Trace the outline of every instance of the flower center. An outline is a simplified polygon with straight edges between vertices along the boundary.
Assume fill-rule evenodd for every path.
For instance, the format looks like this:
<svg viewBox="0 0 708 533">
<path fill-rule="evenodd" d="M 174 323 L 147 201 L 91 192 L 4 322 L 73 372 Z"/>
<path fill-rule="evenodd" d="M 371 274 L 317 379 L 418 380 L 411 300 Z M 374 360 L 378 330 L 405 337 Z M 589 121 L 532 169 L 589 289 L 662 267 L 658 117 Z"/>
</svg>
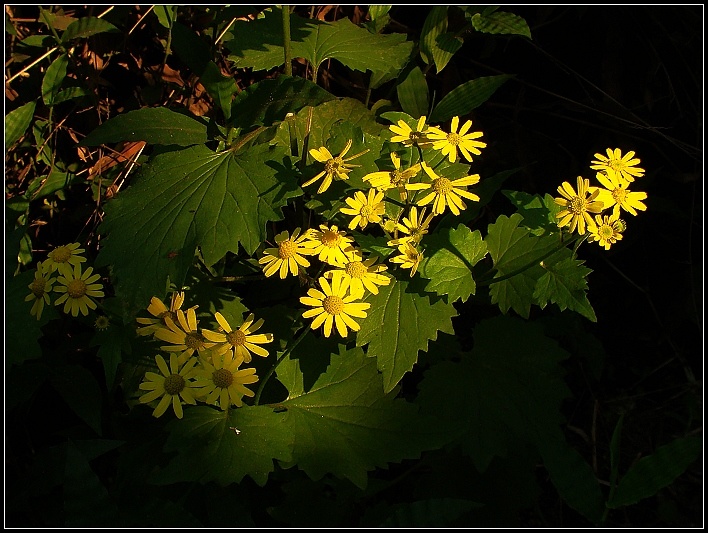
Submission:
<svg viewBox="0 0 708 533">
<path fill-rule="evenodd" d="M 44 295 L 45 291 L 46 280 L 43 278 L 37 278 L 30 284 L 30 289 L 34 296 L 38 298 L 42 297 Z"/>
<path fill-rule="evenodd" d="M 290 240 L 285 240 L 279 244 L 279 259 L 288 259 L 296 255 L 298 250 L 298 245 L 294 242 Z"/>
<path fill-rule="evenodd" d="M 568 204 L 569 210 L 576 215 L 582 214 L 586 209 L 586 200 L 576 195 Z"/>
<path fill-rule="evenodd" d="M 334 173 L 338 171 L 340 167 L 343 163 L 343 159 L 338 156 L 332 159 L 328 160 L 325 164 L 325 169 L 327 173 Z"/>
<path fill-rule="evenodd" d="M 227 369 L 222 368 L 215 370 L 212 374 L 212 379 L 216 387 L 223 389 L 228 388 L 232 384 L 233 380 L 233 374 Z"/>
<path fill-rule="evenodd" d="M 184 389 L 185 385 L 185 380 L 181 375 L 177 374 L 172 374 L 165 379 L 164 384 L 165 392 L 169 395 L 173 396 L 178 394 Z"/>
<path fill-rule="evenodd" d="M 341 313 L 344 309 L 344 303 L 342 299 L 338 296 L 331 295 L 333 296 L 327 296 L 323 301 L 323 307 L 325 311 L 331 315 L 337 315 Z"/>
<path fill-rule="evenodd" d="M 190 332 L 186 334 L 185 341 L 185 345 L 189 348 L 195 350 L 200 350 L 204 347 L 204 343 L 205 339 L 202 335 L 196 332 Z"/>
<path fill-rule="evenodd" d="M 619 188 L 615 188 L 612 192 L 612 195 L 614 199 L 617 203 L 621 204 L 625 201 L 627 191 L 624 189 L 617 187 Z"/>
<path fill-rule="evenodd" d="M 415 262 L 419 261 L 419 252 L 413 248 L 408 248 L 406 251 L 406 256 L 410 261 L 415 263 Z"/>
<path fill-rule="evenodd" d="M 368 219 L 370 217 L 369 216 L 373 214 L 373 210 L 370 206 L 366 205 L 360 209 L 360 212 L 361 216 Z"/>
<path fill-rule="evenodd" d="M 457 146 L 460 144 L 461 138 L 457 133 L 451 133 L 447 135 L 447 141 L 451 144 L 455 146 Z"/>
<path fill-rule="evenodd" d="M 418 140 L 422 139 L 423 135 L 421 132 L 417 131 L 411 131 L 409 135 L 409 139 L 415 144 Z"/>
<path fill-rule="evenodd" d="M 606 240 L 612 238 L 614 235 L 614 231 L 612 227 L 605 224 L 600 227 L 599 232 L 600 236 L 604 239 Z"/>
<path fill-rule="evenodd" d="M 326 246 L 331 247 L 337 247 L 341 239 L 341 235 L 337 232 L 330 230 L 325 230 L 322 234 L 321 238 L 321 242 Z"/>
<path fill-rule="evenodd" d="M 72 254 L 71 250 L 65 246 L 59 246 L 52 251 L 48 254 L 54 262 L 59 263 L 65 263 L 71 258 Z"/>
<path fill-rule="evenodd" d="M 432 189 L 439 195 L 445 195 L 449 193 L 453 188 L 452 184 L 450 180 L 446 178 L 441 177 L 434 180 L 432 184 Z"/>
<path fill-rule="evenodd" d="M 399 170 L 394 170 L 390 172 L 389 177 L 391 184 L 399 186 L 403 184 L 407 181 L 403 172 Z"/>
<path fill-rule="evenodd" d="M 608 163 L 609 167 L 616 171 L 620 171 L 624 169 L 624 164 L 622 160 L 615 159 L 611 159 Z"/>
<path fill-rule="evenodd" d="M 246 341 L 246 335 L 243 331 L 239 330 L 235 330 L 226 334 L 227 341 L 233 346 L 243 346 Z"/>
<path fill-rule="evenodd" d="M 67 286 L 67 291 L 70 297 L 77 299 L 83 297 L 86 293 L 86 284 L 83 280 L 79 279 L 73 279 Z"/>
<path fill-rule="evenodd" d="M 363 278 L 367 274 L 368 270 L 366 266 L 362 262 L 358 261 L 348 263 L 345 267 L 345 272 L 353 278 Z"/>
</svg>

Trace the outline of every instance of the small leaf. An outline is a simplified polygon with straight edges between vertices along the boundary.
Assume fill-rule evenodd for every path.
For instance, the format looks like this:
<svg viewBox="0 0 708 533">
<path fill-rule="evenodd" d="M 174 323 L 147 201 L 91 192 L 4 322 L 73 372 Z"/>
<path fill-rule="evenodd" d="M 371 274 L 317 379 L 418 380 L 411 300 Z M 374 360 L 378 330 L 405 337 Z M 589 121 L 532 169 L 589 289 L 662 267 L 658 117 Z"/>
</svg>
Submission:
<svg viewBox="0 0 708 533">
<path fill-rule="evenodd" d="M 506 190 L 502 190 L 502 193 L 511 201 L 523 218 L 523 226 L 529 229 L 535 235 L 558 233 L 558 228 L 555 215 L 561 209 L 547 192 L 544 196 L 537 195 L 531 195 L 525 192 Z"/>
<path fill-rule="evenodd" d="M 405 74 L 402 80 L 397 86 L 397 93 L 399 102 L 404 112 L 417 119 L 423 115 L 427 115 L 429 103 L 429 94 L 427 82 L 420 68 L 416 66 Z"/>
<path fill-rule="evenodd" d="M 582 266 L 585 262 L 569 257 L 554 264 L 542 263 L 545 273 L 537 280 L 533 295 L 539 306 L 543 309 L 549 301 L 558 305 L 561 311 L 567 308 L 578 312 L 593 322 L 597 321 L 594 311 L 587 298 L 587 282 L 585 278 L 593 270 Z"/>
<path fill-rule="evenodd" d="M 58 191 L 65 189 L 74 183 L 82 181 L 76 174 L 72 173 L 62 172 L 55 166 L 47 177 L 42 176 L 33 181 L 28 188 L 32 200 L 48 196 Z M 37 180 L 37 185 L 34 184 Z"/>
<path fill-rule="evenodd" d="M 66 77 L 69 60 L 67 54 L 63 54 L 53 61 L 47 69 L 42 82 L 42 97 L 45 104 L 49 106 L 54 105 L 54 99 L 60 89 L 61 85 Z"/>
<path fill-rule="evenodd" d="M 5 116 L 5 145 L 6 151 L 25 134 L 33 119 L 36 106 L 36 101 L 33 100 L 12 111 Z"/>
<path fill-rule="evenodd" d="M 531 33 L 527 23 L 524 18 L 509 12 L 495 11 L 489 14 L 481 13 L 474 14 L 471 18 L 472 25 L 477 30 L 484 33 L 497 34 L 509 34 L 525 36 L 531 39 Z"/>
<path fill-rule="evenodd" d="M 110 32 L 119 32 L 118 28 L 109 22 L 105 20 L 94 17 L 84 17 L 72 22 L 63 33 L 61 37 L 62 44 L 65 44 L 74 39 L 88 37 L 99 33 Z"/>
<path fill-rule="evenodd" d="M 87 88 L 78 86 L 74 86 L 60 91 L 55 95 L 53 102 L 54 105 L 67 101 L 74 99 L 82 98 L 87 97 L 93 97 L 94 93 Z"/>
<path fill-rule="evenodd" d="M 448 120 L 454 116 L 462 116 L 467 114 L 485 102 L 495 93 L 497 89 L 509 79 L 515 77 L 511 75 L 498 75 L 494 76 L 482 77 L 468 81 L 460 85 L 448 93 L 435 107 L 429 118 L 430 122 L 443 122 Z"/>
</svg>

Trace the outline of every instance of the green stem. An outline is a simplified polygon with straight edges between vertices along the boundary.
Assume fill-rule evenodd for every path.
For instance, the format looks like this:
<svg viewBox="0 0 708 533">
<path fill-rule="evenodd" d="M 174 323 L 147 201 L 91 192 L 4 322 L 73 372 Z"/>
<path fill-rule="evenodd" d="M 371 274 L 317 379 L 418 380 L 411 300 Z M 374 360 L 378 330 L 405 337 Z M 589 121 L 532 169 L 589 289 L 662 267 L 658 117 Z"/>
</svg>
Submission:
<svg viewBox="0 0 708 533">
<path fill-rule="evenodd" d="M 284 47 L 285 70 L 285 74 L 292 77 L 292 65 L 291 44 L 290 21 L 290 7 L 285 5 L 281 6 L 282 10 L 283 33 Z"/>
<path fill-rule="evenodd" d="M 263 390 L 270 377 L 281 363 L 297 346 L 301 342 L 311 329 L 310 327 L 305 327 L 304 331 L 290 344 L 288 345 L 286 349 L 273 366 L 271 367 L 262 380 L 260 385 L 255 395 L 254 401 L 254 405 L 259 405 L 260 398 Z"/>
</svg>

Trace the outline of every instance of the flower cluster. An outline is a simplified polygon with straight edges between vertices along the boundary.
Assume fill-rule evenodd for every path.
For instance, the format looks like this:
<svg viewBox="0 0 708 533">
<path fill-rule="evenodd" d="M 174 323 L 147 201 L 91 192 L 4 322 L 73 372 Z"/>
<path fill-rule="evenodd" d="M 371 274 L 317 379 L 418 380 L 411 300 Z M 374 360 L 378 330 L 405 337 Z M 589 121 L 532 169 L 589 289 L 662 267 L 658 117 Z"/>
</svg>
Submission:
<svg viewBox="0 0 708 533">
<path fill-rule="evenodd" d="M 86 263 L 86 258 L 81 255 L 85 250 L 81 248 L 79 243 L 72 243 L 66 245 L 58 246 L 51 251 L 45 261 L 38 263 L 34 279 L 28 286 L 30 293 L 24 301 L 33 301 L 30 313 L 40 320 L 45 304 L 51 305 L 51 292 L 61 294 L 54 303 L 58 306 L 63 304 L 63 312 L 76 317 L 80 313 L 87 317 L 89 309 L 95 310 L 97 306 L 94 298 L 104 297 L 103 286 L 99 281 L 101 275 L 93 273 L 93 268 L 89 266 L 86 270 L 82 270 L 82 263 Z"/>
<path fill-rule="evenodd" d="M 199 401 L 225 410 L 232 406 L 243 407 L 243 396 L 254 397 L 254 392 L 245 386 L 259 381 L 255 368 L 241 368 L 242 364 L 252 362 L 252 354 L 267 358 L 269 352 L 260 345 L 274 341 L 271 333 L 256 333 L 264 323 L 263 319 L 256 320 L 251 312 L 238 328 L 234 328 L 221 313 L 215 312 L 213 317 L 218 325 L 217 331 L 199 327 L 196 306 L 181 310 L 185 298 L 183 292 L 175 292 L 172 297 L 169 309 L 158 297 L 153 297 L 147 309 L 153 318 L 137 318 L 139 335 L 149 335 L 164 343 L 159 349 L 169 354 L 169 365 L 161 353 L 154 356 L 160 373 L 148 371 L 139 388 L 147 392 L 139 398 L 140 403 L 150 403 L 159 400 L 153 411 L 153 416 L 160 417 L 171 405 L 177 418 L 183 418 L 183 402 L 194 405 Z"/>
<path fill-rule="evenodd" d="M 634 157 L 636 152 L 630 151 L 623 156 L 620 149 L 606 148 L 606 155 L 595 153 L 596 159 L 591 162 L 590 168 L 597 171 L 596 178 L 601 186 L 591 186 L 589 180 L 578 175 L 576 189 L 567 181 L 557 188 L 562 197 L 555 199 L 555 203 L 563 208 L 556 216 L 558 226 L 562 228 L 567 226 L 570 233 L 577 231 L 579 235 L 589 234 L 589 241 L 597 242 L 607 250 L 616 242 L 621 239 L 626 227 L 625 221 L 620 218 L 621 212 L 625 211 L 636 216 L 638 211 L 646 211 L 646 206 L 642 201 L 647 198 L 646 192 L 634 192 L 629 190 L 629 186 L 635 179 L 644 175 L 645 170 L 636 166 L 642 161 Z M 611 214 L 602 214 L 611 209 Z"/>
</svg>

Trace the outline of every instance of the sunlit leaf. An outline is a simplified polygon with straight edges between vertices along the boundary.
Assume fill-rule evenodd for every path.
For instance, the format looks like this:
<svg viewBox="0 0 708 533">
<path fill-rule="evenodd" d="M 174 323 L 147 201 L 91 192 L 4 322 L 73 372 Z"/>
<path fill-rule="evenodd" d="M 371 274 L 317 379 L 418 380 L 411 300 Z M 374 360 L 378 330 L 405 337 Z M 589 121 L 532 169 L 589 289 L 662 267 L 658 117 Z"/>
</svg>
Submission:
<svg viewBox="0 0 708 533">
<path fill-rule="evenodd" d="M 416 66 L 406 74 L 397 86 L 397 95 L 402 108 L 405 112 L 416 119 L 423 115 L 427 115 L 429 103 L 429 94 L 427 82 L 420 68 Z"/>
<path fill-rule="evenodd" d="M 429 64 L 434 62 L 433 50 L 437 47 L 436 40 L 438 36 L 447 31 L 448 23 L 447 18 L 448 6 L 433 6 L 427 16 L 423 24 L 421 31 L 420 43 L 419 44 L 421 56 L 426 63 Z"/>
<path fill-rule="evenodd" d="M 462 116 L 467 114 L 487 101 L 505 81 L 514 77 L 511 75 L 499 75 L 493 76 L 482 77 L 462 83 L 446 95 L 434 108 L 429 118 L 430 122 L 443 122 L 448 120 L 455 116 Z"/>
<path fill-rule="evenodd" d="M 501 192 L 511 201 L 523 218 L 522 225 L 530 230 L 534 235 L 540 235 L 554 233 L 558 233 L 557 219 L 555 216 L 561 209 L 554 201 L 552 196 L 547 193 L 543 196 L 537 194 L 533 195 L 521 191 L 503 190 Z"/>
<path fill-rule="evenodd" d="M 569 257 L 554 264 L 544 265 L 545 273 L 538 280 L 533 294 L 542 310 L 548 302 L 557 304 L 562 311 L 568 308 L 581 314 L 593 322 L 597 322 L 597 318 L 586 294 L 588 287 L 586 278 L 593 270 L 583 266 L 584 261 L 578 260 Z"/>
<path fill-rule="evenodd" d="M 31 123 L 33 118 L 36 105 L 36 101 L 33 100 L 8 113 L 5 117 L 5 145 L 6 151 L 16 142 L 22 137 Z"/>
<path fill-rule="evenodd" d="M 531 33 L 527 22 L 521 17 L 509 12 L 495 11 L 492 13 L 477 13 L 471 16 L 471 21 L 474 28 L 480 32 L 494 34 L 508 34 L 525 36 L 531 39 Z"/>
<path fill-rule="evenodd" d="M 61 40 L 64 45 L 73 39 L 88 37 L 99 33 L 110 32 L 119 32 L 118 28 L 109 22 L 105 20 L 94 17 L 83 17 L 71 23 L 62 34 Z"/>
</svg>

